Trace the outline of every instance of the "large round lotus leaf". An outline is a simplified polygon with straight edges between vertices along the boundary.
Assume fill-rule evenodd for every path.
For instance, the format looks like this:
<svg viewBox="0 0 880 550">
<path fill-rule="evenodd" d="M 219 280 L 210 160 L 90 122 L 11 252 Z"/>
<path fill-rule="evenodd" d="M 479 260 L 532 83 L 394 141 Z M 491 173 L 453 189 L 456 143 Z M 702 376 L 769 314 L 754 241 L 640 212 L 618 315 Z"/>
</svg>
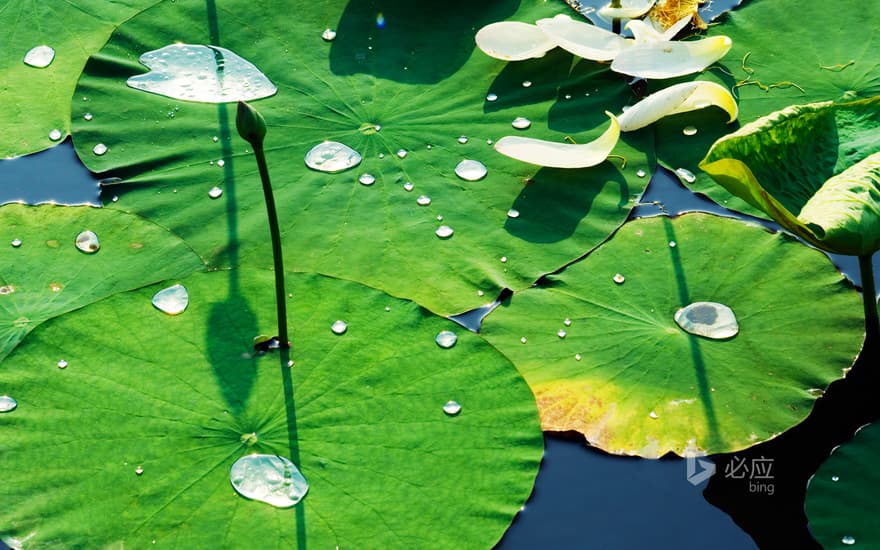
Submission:
<svg viewBox="0 0 880 550">
<path fill-rule="evenodd" d="M 837 448 L 809 481 L 805 505 L 811 532 L 825 549 L 856 547 L 861 548 L 872 548 L 880 546 L 880 528 L 877 523 L 878 504 L 876 496 L 880 486 L 880 476 L 877 471 L 877 465 L 880 458 L 880 425 L 875 423 L 862 428 L 851 441 Z"/>
<path fill-rule="evenodd" d="M 609 452 L 656 457 L 671 451 L 680 454 L 731 452 L 768 439 L 801 421 L 809 413 L 814 399 L 811 389 L 822 389 L 849 367 L 860 349 L 863 333 L 861 300 L 822 254 L 794 240 L 739 221 L 699 213 L 671 219 L 663 217 L 636 220 L 624 225 L 610 241 L 537 288 L 514 294 L 509 304 L 496 310 L 483 324 L 484 336 L 516 364 L 535 392 L 544 430 L 577 430 L 591 443 Z M 678 309 L 695 302 L 716 302 L 730 307 L 738 320 L 739 334 L 719 341 L 686 333 L 672 319 Z M 624 278 L 621 285 L 614 280 L 618 273 Z"/>
<path fill-rule="evenodd" d="M 53 144 L 49 137 L 51 129 L 59 129 L 63 136 L 68 133 L 70 121 L 70 98 L 88 56 L 98 50 L 107 39 L 116 25 L 148 6 L 155 4 L 158 0 L 86 0 L 45 2 L 30 0 L 5 0 L 0 8 L 0 79 L 4 112 L 0 125 L 0 158 L 18 156 L 42 150 Z M 24 63 L 25 56 L 32 48 L 45 45 L 53 48 L 56 54 L 50 65 L 44 68 L 35 68 Z"/>
<path fill-rule="evenodd" d="M 192 548 L 257 546 L 275 548 L 413 548 L 422 546 L 486 548 L 497 542 L 530 492 L 542 453 L 542 436 L 532 393 L 511 363 L 479 337 L 410 303 L 357 284 L 311 275 L 288 276 L 293 368 L 276 352 L 253 358 L 253 337 L 275 333 L 273 273 L 257 269 L 197 273 L 181 282 L 189 292 L 190 308 L 174 318 L 152 308 L 151 297 L 161 286 L 124 293 L 43 324 L 9 357 L 0 374 L 0 389 L 19 401 L 16 410 L 0 415 L 4 481 L 0 489 L 0 536 L 26 539 L 31 546 L 100 547 L 111 546 Z M 256 452 L 290 457 L 311 485 L 303 502 L 283 510 L 236 495 L 230 482 L 230 467 L 239 457 Z M 440 348 L 434 338 L 442 330 L 458 330 L 458 341 L 451 349 Z M 458 415 L 446 415 L 443 406 L 452 399 L 462 405 Z M 337 336 L 330 327 L 338 319 L 348 322 L 347 331 Z M 55 364 L 61 356 L 69 363 L 62 371 Z"/>
<path fill-rule="evenodd" d="M 614 157 L 594 168 L 570 171 L 544 170 L 500 156 L 488 142 L 512 133 L 562 141 L 567 134 L 585 144 L 607 128 L 606 109 L 619 110 L 632 96 L 624 81 L 601 64 L 583 63 L 570 70 L 572 56 L 557 49 L 543 58 L 509 65 L 476 51 L 472 37 L 479 24 L 509 17 L 511 2 L 469 3 L 461 9 L 428 2 L 395 18 L 385 13 L 384 26 L 377 26 L 376 11 L 345 7 L 345 2 L 266 1 L 235 0 L 218 3 L 216 13 L 199 0 L 166 1 L 126 22 L 86 67 L 73 103 L 86 96 L 93 121 L 74 120 L 75 145 L 88 167 L 96 171 L 112 170 L 125 178 L 117 207 L 140 213 L 175 231 L 215 265 L 237 265 L 240 260 L 271 266 L 262 195 L 253 157 L 234 129 L 234 106 L 186 102 L 126 87 L 126 79 L 147 70 L 136 61 L 142 53 L 174 43 L 217 44 L 252 62 L 278 86 L 277 95 L 252 103 L 268 121 L 266 147 L 289 267 L 297 271 L 318 272 L 353 280 L 414 300 L 439 313 L 456 313 L 482 304 L 504 287 L 520 289 L 574 259 L 606 238 L 626 217 L 633 196 L 642 192 L 648 179 L 635 175 L 653 164 L 649 132 L 625 137 L 614 151 L 628 159 L 625 170 Z M 325 140 L 341 141 L 365 157 L 359 167 L 333 175 L 308 169 L 303 160 L 309 149 Z M 489 174 L 478 182 L 459 179 L 453 170 L 464 158 L 481 161 Z M 563 5 L 528 2 L 515 17 L 532 21 L 568 8 Z M 454 73 L 438 52 L 452 46 L 467 49 L 466 63 Z M 517 115 L 531 119 L 531 129 L 517 131 L 510 124 Z M 211 201 L 206 192 L 216 184 L 225 190 L 221 200 Z M 434 233 L 443 224 L 455 230 L 451 238 L 439 239 Z M 321 36 L 326 27 L 339 30 L 334 42 L 324 41 Z M 429 77 L 435 66 L 450 77 L 434 82 Z M 357 183 L 363 172 L 375 176 L 372 186 Z M 102 157 L 92 152 L 98 142 L 109 148 Z M 432 199 L 427 207 L 416 203 L 422 194 Z M 557 97 L 562 106 L 547 114 Z M 495 102 L 485 100 L 488 92 L 498 94 Z M 296 13 L 296 17 L 278 17 L 279 12 Z M 520 217 L 507 217 L 512 207 Z"/>
<path fill-rule="evenodd" d="M 110 295 L 171 278 L 185 276 L 203 267 L 201 260 L 185 243 L 162 228 L 135 216 L 121 212 L 87 207 L 28 206 L 13 204 L 0 207 L 0 309 L 0 361 L 8 354 L 26 334 L 43 321 L 100 300 Z M 98 236 L 100 249 L 91 254 L 81 252 L 75 245 L 77 237 L 82 231 L 92 231 Z"/>
<path fill-rule="evenodd" d="M 790 105 L 832 100 L 844 101 L 880 95 L 880 39 L 870 30 L 880 27 L 880 11 L 874 6 L 854 4 L 835 9 L 823 2 L 792 0 L 750 0 L 745 5 L 721 18 L 720 24 L 709 29 L 707 35 L 728 35 L 732 40 L 733 48 L 719 63 L 724 69 L 709 70 L 713 79 L 735 88 L 740 110 L 739 121 L 744 124 Z M 722 116 L 705 110 L 674 116 L 657 124 L 657 153 L 660 161 L 672 168 L 685 167 L 697 175 L 697 181 L 688 187 L 706 194 L 725 206 L 760 216 L 767 216 L 717 185 L 706 175 L 697 170 L 697 165 L 714 141 L 722 135 L 716 120 Z M 700 133 L 682 140 L 682 129 L 687 126 L 695 126 Z"/>
</svg>

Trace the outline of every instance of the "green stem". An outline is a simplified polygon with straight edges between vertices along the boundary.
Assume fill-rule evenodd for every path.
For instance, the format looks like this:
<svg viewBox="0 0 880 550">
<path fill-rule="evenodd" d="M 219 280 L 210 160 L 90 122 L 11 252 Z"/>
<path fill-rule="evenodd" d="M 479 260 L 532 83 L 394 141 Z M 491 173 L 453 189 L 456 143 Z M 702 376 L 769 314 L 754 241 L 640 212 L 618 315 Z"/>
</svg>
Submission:
<svg viewBox="0 0 880 550">
<path fill-rule="evenodd" d="M 258 167 L 264 194 L 271 237 L 274 266 L 279 345 L 283 348 L 289 348 L 289 343 L 287 329 L 286 296 L 284 281 L 284 271 L 280 232 L 275 203 L 263 147 L 261 143 L 252 143 Z"/>
<path fill-rule="evenodd" d="M 870 342 L 879 337 L 880 337 L 880 317 L 878 317 L 877 302 L 872 263 L 872 254 L 859 256 L 859 263 L 861 279 L 863 299 L 865 320 L 866 340 Z"/>
</svg>

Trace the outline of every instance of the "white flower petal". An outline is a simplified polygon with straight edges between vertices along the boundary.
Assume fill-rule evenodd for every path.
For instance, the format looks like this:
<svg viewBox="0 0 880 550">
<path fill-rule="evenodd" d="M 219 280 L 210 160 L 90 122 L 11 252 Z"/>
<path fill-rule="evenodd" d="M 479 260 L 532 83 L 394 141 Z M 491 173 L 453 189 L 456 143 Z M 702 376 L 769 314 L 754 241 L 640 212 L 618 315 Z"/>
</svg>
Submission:
<svg viewBox="0 0 880 550">
<path fill-rule="evenodd" d="M 621 0 L 621 8 L 612 8 L 610 2 L 598 10 L 599 15 L 606 18 L 636 18 L 646 14 L 653 6 L 656 0 Z"/>
<path fill-rule="evenodd" d="M 558 45 L 567 51 L 583 58 L 596 61 L 610 61 L 622 50 L 632 44 L 633 40 L 628 40 L 616 34 L 585 22 L 577 21 L 566 15 L 561 14 L 551 18 L 541 19 L 536 22 L 537 26 L 551 39 Z"/>
<path fill-rule="evenodd" d="M 557 45 L 535 25 L 520 22 L 504 21 L 490 24 L 485 26 L 478 31 L 475 37 L 476 44 L 486 54 L 497 59 L 512 61 L 541 57 Z"/>
<path fill-rule="evenodd" d="M 733 97 L 727 88 L 713 82 L 701 81 L 696 81 L 674 85 L 654 93 L 640 101 L 618 117 L 621 131 L 632 131 L 646 126 L 666 116 L 696 110 L 715 105 L 725 110 L 729 115 L 729 122 L 733 122 L 738 117 L 738 107 Z"/>
<path fill-rule="evenodd" d="M 610 119 L 610 127 L 596 139 L 588 143 L 582 144 L 560 143 L 516 136 L 506 136 L 495 142 L 495 150 L 507 156 L 521 161 L 546 167 L 565 168 L 583 168 L 597 165 L 604 161 L 613 149 L 619 138 L 620 130 L 617 119 L 614 115 L 606 111 Z"/>
<path fill-rule="evenodd" d="M 675 36 L 689 24 L 692 18 L 692 14 L 689 14 L 664 31 L 659 30 L 649 21 L 637 19 L 627 22 L 625 27 L 631 31 L 636 42 L 639 43 L 663 42 L 672 40 Z"/>
<path fill-rule="evenodd" d="M 725 55 L 731 49 L 732 41 L 728 36 L 716 36 L 695 41 L 677 42 L 640 43 L 621 52 L 614 60 L 611 67 L 614 71 L 632 76 L 651 79 L 656 78 L 660 79 L 677 77 L 701 71 Z"/>
</svg>

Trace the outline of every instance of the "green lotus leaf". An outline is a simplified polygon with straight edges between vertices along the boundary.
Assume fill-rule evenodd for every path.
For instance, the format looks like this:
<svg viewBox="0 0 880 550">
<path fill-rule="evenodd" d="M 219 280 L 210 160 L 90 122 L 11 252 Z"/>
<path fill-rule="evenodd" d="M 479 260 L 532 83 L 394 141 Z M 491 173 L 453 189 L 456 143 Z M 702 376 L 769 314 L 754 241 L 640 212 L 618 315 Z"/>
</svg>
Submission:
<svg viewBox="0 0 880 550">
<path fill-rule="evenodd" d="M 722 138 L 714 144 L 700 165 L 717 183 L 770 216 L 788 230 L 821 248 L 838 253 L 854 255 L 870 255 L 880 247 L 880 137 L 876 130 L 880 121 L 880 96 L 874 98 L 839 104 L 828 102 L 790 107 L 761 118 Z"/>
<path fill-rule="evenodd" d="M 880 27 L 880 10 L 863 8 L 854 5 L 832 10 L 824 2 L 804 2 L 797 0 L 752 0 L 719 19 L 719 24 L 708 29 L 707 35 L 729 35 L 734 46 L 717 68 L 706 72 L 699 78 L 715 81 L 733 89 L 739 103 L 739 121 L 745 124 L 791 105 L 829 101 L 842 102 L 880 96 L 880 39 L 873 32 L 861 32 L 856 29 L 871 29 Z M 724 115 L 708 109 L 664 119 L 656 125 L 657 155 L 663 164 L 673 169 L 683 167 L 693 172 L 698 179 L 687 187 L 709 196 L 722 205 L 758 216 L 766 216 L 763 212 L 718 186 L 706 175 L 696 169 L 713 142 L 732 129 L 718 124 Z M 683 140 L 682 129 L 690 125 L 699 132 Z M 768 24 L 774 30 L 768 33 Z"/>
<path fill-rule="evenodd" d="M 40 2 L 32 0 L 6 0 L 0 8 L 0 42 L 2 49 L 0 56 L 0 78 L 4 109 L 4 116 L 0 125 L 0 158 L 19 156 L 45 149 L 55 144 L 49 137 L 50 130 L 57 129 L 61 132 L 59 139 L 68 134 L 70 126 L 71 95 L 88 56 L 100 49 L 111 33 L 115 26 L 158 0 L 77 0 L 73 2 Z M 44 68 L 36 68 L 25 64 L 23 60 L 31 48 L 44 45 L 54 48 L 55 54 L 51 64 Z"/>
<path fill-rule="evenodd" d="M 89 207 L 29 206 L 11 204 L 0 207 L 0 241 L 5 248 L 0 277 L 0 361 L 32 330 L 46 320 L 92 303 L 114 294 L 175 277 L 182 277 L 204 267 L 202 261 L 185 243 L 157 225 L 126 213 Z M 75 245 L 76 238 L 82 231 L 93 231 L 97 236 L 101 248 L 94 254 L 82 253 Z"/>
<path fill-rule="evenodd" d="M 557 50 L 540 59 L 509 64 L 490 58 L 474 48 L 474 24 L 509 18 L 511 2 L 471 5 L 459 11 L 434 3 L 395 18 L 385 12 L 384 28 L 377 27 L 375 15 L 342 2 L 226 1 L 212 15 L 199 0 L 165 1 L 122 25 L 103 50 L 89 61 L 75 95 L 88 98 L 93 121 L 74 116 L 75 146 L 88 167 L 96 172 L 112 171 L 126 180 L 114 189 L 121 200 L 107 206 L 137 213 L 173 230 L 215 266 L 272 265 L 258 176 L 249 146 L 231 131 L 236 106 L 185 102 L 129 88 L 125 79 L 147 70 L 136 61 L 140 55 L 178 41 L 193 44 L 218 44 L 255 64 L 278 88 L 277 95 L 251 103 L 267 120 L 266 153 L 278 208 L 285 254 L 292 269 L 355 280 L 398 296 L 411 298 L 439 314 L 457 313 L 483 304 L 503 288 L 522 289 L 598 244 L 626 219 L 634 197 L 643 191 L 649 178 L 636 176 L 654 166 L 650 132 L 629 134 L 613 151 L 627 160 L 612 158 L 592 168 L 567 172 L 540 169 L 506 158 L 490 145 L 508 133 L 563 142 L 566 134 L 585 144 L 601 134 L 608 125 L 604 111 L 624 105 L 632 94 L 625 82 L 603 65 L 583 62 L 572 68 L 572 55 Z M 307 151 L 326 140 L 342 142 L 364 156 L 358 168 L 333 174 L 310 170 L 303 161 Z M 532 21 L 568 9 L 565 5 L 526 3 L 514 17 Z M 465 181 L 454 170 L 465 158 L 481 161 L 489 171 L 480 181 Z M 462 44 L 464 34 L 468 54 L 459 70 L 437 56 L 451 43 Z M 513 129 L 511 122 L 520 115 L 533 122 L 528 130 Z M 223 198 L 212 202 L 206 193 L 215 185 L 223 189 Z M 444 224 L 455 231 L 450 238 L 439 238 L 434 232 Z M 321 39 L 324 28 L 338 29 L 333 42 Z M 450 77 L 430 80 L 432 64 Z M 358 183 L 364 172 L 376 178 L 370 186 Z M 413 26 L 427 16 L 437 28 Z M 99 157 L 92 152 L 99 142 L 109 149 Z M 432 199 L 427 207 L 416 203 L 422 194 Z M 296 18 L 278 18 L 279 11 L 298 13 Z"/>
<path fill-rule="evenodd" d="M 0 388 L 19 402 L 15 411 L 0 414 L 4 482 L 0 488 L 0 537 L 25 541 L 29 547 L 152 547 L 192 548 L 258 546 L 277 548 L 398 548 L 423 546 L 489 548 L 499 539 L 531 491 L 544 446 L 532 393 L 511 363 L 478 336 L 417 306 L 355 283 L 311 275 L 287 274 L 293 367 L 277 351 L 254 357 L 253 338 L 274 328 L 273 272 L 248 269 L 195 274 L 181 281 L 190 297 L 188 310 L 176 316 L 165 315 L 149 303 L 160 285 L 121 294 L 43 324 L 10 355 L 0 374 Z M 308 493 L 297 506 L 282 509 L 237 495 L 230 482 L 230 468 L 237 459 L 253 452 L 291 457 L 309 483 Z M 457 344 L 445 350 L 434 341 L 441 330 L 457 331 Z M 452 399 L 462 406 L 457 415 L 445 414 L 444 405 Z M 343 335 L 330 330 L 335 320 L 348 322 Z M 69 363 L 62 371 L 54 362 L 62 355 Z"/>
<path fill-rule="evenodd" d="M 493 312 L 483 323 L 483 335 L 516 364 L 536 394 L 544 430 L 581 432 L 590 443 L 612 453 L 659 457 L 671 451 L 680 455 L 737 451 L 770 438 L 803 420 L 811 410 L 815 393 L 843 374 L 860 351 L 864 333 L 860 298 L 822 254 L 783 234 L 772 234 L 758 226 L 705 214 L 690 214 L 675 218 L 660 217 L 635 220 L 624 225 L 609 242 L 538 287 L 514 294 L 509 303 Z M 740 331 L 733 337 L 714 339 L 687 333 L 673 320 L 677 310 L 695 302 L 716 302 L 732 308 Z"/>
<path fill-rule="evenodd" d="M 860 429 L 853 440 L 837 448 L 808 482 L 805 507 L 811 532 L 824 548 L 873 547 L 880 545 L 880 531 L 876 522 L 877 506 L 876 496 L 880 481 L 876 467 L 880 454 L 880 425 L 874 423 Z"/>
</svg>

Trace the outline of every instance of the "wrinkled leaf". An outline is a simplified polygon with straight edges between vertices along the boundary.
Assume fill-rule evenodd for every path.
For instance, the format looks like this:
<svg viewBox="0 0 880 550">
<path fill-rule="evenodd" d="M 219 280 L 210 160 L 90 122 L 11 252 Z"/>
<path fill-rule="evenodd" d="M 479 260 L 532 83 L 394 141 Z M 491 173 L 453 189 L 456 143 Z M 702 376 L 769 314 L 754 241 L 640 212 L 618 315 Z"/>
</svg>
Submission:
<svg viewBox="0 0 880 550">
<path fill-rule="evenodd" d="M 280 366 L 278 351 L 253 358 L 253 337 L 275 327 L 272 272 L 254 270 L 198 273 L 182 281 L 190 293 L 190 308 L 173 318 L 153 308 L 149 299 L 160 286 L 122 294 L 43 324 L 9 357 L 0 373 L 0 388 L 18 400 L 19 408 L 0 417 L 4 479 L 0 492 L 0 534 L 5 540 L 29 538 L 29 546 L 103 547 L 108 546 L 194 548 L 258 545 L 275 548 L 397 548 L 422 546 L 491 548 L 530 493 L 544 446 L 531 392 L 508 360 L 476 336 L 409 303 L 353 283 L 309 275 L 287 274 L 293 367 Z M 311 485 L 303 502 L 283 510 L 237 496 L 230 483 L 230 467 L 237 458 L 254 452 L 290 457 Z M 433 339 L 443 329 L 458 331 L 458 342 L 450 350 L 439 347 Z M 329 327 L 337 318 L 348 322 L 347 332 L 337 336 Z M 462 405 L 457 416 L 446 415 L 442 407 L 451 399 Z M 62 355 L 69 363 L 62 371 L 54 363 Z"/>
<path fill-rule="evenodd" d="M 670 452 L 679 454 L 731 452 L 768 439 L 805 419 L 815 399 L 808 390 L 824 388 L 850 366 L 860 350 L 863 334 L 860 298 L 821 253 L 794 240 L 739 221 L 702 214 L 691 214 L 672 219 L 663 217 L 635 220 L 624 225 L 611 240 L 540 286 L 514 294 L 509 303 L 493 312 L 482 325 L 485 337 L 516 364 L 536 394 L 544 430 L 581 432 L 590 443 L 612 453 L 658 457 Z M 730 306 L 739 322 L 739 333 L 730 339 L 714 340 L 686 333 L 672 320 L 678 309 L 701 300 Z M 614 282 L 619 273 L 624 282 Z"/>
</svg>

